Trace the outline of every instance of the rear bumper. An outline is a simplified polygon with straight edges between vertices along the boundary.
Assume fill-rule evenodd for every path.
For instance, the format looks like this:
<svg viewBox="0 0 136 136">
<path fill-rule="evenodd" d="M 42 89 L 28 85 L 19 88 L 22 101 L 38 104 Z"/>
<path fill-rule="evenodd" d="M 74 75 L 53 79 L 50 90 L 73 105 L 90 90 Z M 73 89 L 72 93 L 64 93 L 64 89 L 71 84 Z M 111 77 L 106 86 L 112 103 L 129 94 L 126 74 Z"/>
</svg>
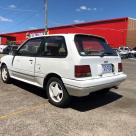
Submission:
<svg viewBox="0 0 136 136">
<path fill-rule="evenodd" d="M 78 96 L 78 97 L 82 96 L 86 96 L 90 94 L 92 92 L 98 91 L 99 90 L 108 88 L 112 88 L 119 85 L 119 84 L 127 78 L 127 75 L 126 75 L 122 73 L 122 74 L 110 77 L 106 77 L 102 78 L 89 80 L 81 81 L 76 80 L 64 79 L 64 78 L 62 79 L 69 94 L 69 95 L 74 96 Z M 71 83 L 73 84 L 70 84 Z"/>
</svg>

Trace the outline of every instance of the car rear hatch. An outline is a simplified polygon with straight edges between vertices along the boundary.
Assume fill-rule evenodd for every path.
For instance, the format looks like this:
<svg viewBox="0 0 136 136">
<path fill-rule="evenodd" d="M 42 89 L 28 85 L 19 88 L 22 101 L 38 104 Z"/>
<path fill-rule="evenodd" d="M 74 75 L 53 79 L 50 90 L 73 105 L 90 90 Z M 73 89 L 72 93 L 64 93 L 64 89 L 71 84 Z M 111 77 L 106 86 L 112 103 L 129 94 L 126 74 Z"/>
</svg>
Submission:
<svg viewBox="0 0 136 136">
<path fill-rule="evenodd" d="M 79 78 L 87 77 L 88 78 L 98 78 L 118 75 L 121 71 L 122 73 L 122 66 L 120 57 L 118 56 L 116 52 L 109 47 L 104 39 L 96 36 L 84 35 L 76 35 L 75 38 L 75 43 L 80 56 L 81 56 L 77 66 L 75 66 L 75 74 L 76 77 Z M 83 71 L 84 73 L 80 75 Z M 78 71 L 78 74 L 76 74 L 77 73 Z M 86 71 L 85 69 L 86 67 Z M 80 76 L 77 76 L 78 75 Z"/>
</svg>

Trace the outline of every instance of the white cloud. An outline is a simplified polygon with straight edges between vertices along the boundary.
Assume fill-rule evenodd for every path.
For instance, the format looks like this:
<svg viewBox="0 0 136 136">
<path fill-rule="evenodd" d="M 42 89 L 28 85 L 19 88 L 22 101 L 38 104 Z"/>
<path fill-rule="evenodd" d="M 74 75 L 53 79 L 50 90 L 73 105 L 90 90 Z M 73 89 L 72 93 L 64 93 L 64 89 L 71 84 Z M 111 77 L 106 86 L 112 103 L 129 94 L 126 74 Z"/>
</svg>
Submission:
<svg viewBox="0 0 136 136">
<path fill-rule="evenodd" d="M 88 10 L 88 8 L 87 7 L 83 5 L 84 6 L 80 6 L 80 9 L 83 10 Z"/>
<path fill-rule="evenodd" d="M 15 9 L 16 7 L 16 5 L 12 4 L 8 6 L 10 7 L 8 8 Z"/>
<path fill-rule="evenodd" d="M 4 10 L 8 10 L 20 12 L 37 12 L 37 10 L 26 9 L 22 9 L 18 8 L 14 5 L 9 5 L 8 7 L 4 7 L 0 6 L 0 9 Z"/>
<path fill-rule="evenodd" d="M 83 5 L 76 9 L 77 12 L 84 11 L 96 11 L 98 9 L 96 8 L 91 8 L 84 5 Z"/>
<path fill-rule="evenodd" d="M 74 23 L 84 23 L 86 21 L 82 20 L 74 20 Z"/>
<path fill-rule="evenodd" d="M 13 20 L 2 16 L 0 16 L 0 22 L 13 22 Z"/>
</svg>

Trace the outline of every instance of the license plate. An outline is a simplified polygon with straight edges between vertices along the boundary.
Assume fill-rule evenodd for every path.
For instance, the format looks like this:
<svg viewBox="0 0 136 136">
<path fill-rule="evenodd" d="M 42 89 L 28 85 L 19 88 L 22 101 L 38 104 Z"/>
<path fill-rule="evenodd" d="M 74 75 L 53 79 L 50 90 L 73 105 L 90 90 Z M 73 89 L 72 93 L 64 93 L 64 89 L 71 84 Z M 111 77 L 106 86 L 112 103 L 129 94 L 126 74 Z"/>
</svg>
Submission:
<svg viewBox="0 0 136 136">
<path fill-rule="evenodd" d="M 103 71 L 104 75 L 106 73 L 112 73 L 113 72 L 113 68 L 112 64 L 102 64 Z"/>
</svg>

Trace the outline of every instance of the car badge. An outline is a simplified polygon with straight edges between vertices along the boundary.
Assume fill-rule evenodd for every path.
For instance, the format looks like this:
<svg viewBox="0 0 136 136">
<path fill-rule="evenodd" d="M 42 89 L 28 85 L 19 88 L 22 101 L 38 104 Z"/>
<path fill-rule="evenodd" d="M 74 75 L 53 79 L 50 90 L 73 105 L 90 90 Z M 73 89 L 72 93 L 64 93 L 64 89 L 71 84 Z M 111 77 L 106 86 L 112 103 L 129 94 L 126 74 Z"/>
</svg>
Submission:
<svg viewBox="0 0 136 136">
<path fill-rule="evenodd" d="M 108 63 L 108 61 L 104 61 L 104 63 Z"/>
</svg>

